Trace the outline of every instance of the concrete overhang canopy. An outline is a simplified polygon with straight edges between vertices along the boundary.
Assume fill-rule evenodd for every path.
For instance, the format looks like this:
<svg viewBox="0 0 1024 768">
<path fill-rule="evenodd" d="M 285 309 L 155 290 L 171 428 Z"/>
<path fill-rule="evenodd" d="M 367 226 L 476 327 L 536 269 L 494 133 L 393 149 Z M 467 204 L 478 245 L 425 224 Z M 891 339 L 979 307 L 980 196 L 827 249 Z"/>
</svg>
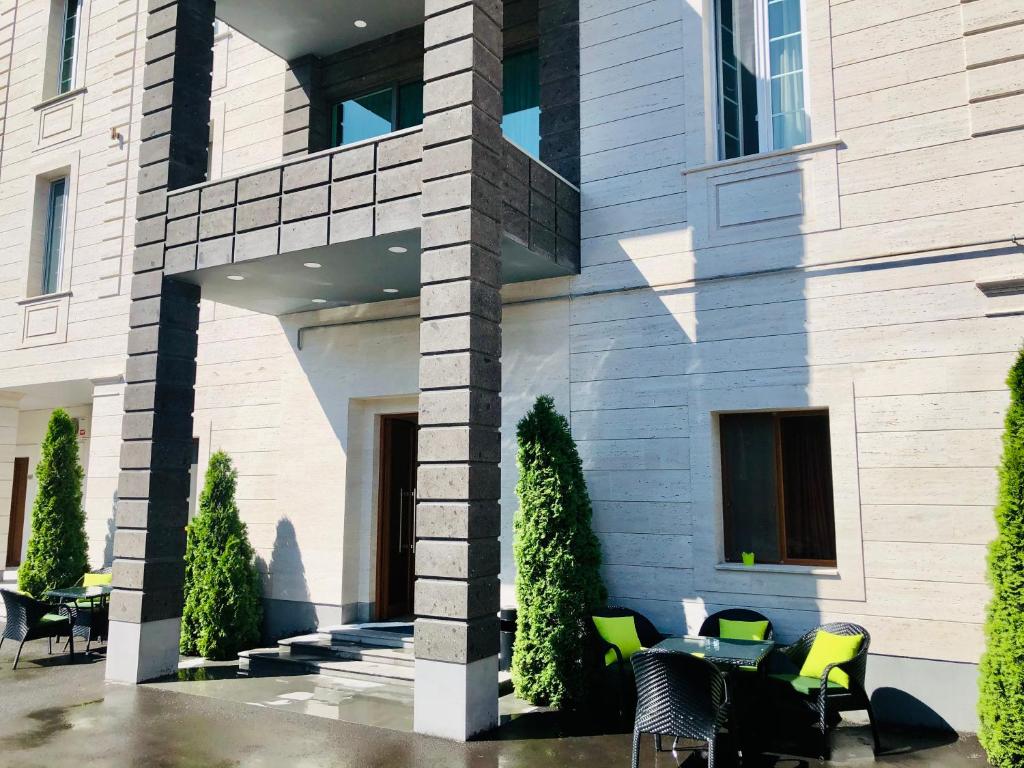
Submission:
<svg viewBox="0 0 1024 768">
<path fill-rule="evenodd" d="M 423 23 L 423 0 L 374 0 L 370 2 L 342 2 L 332 0 L 216 0 L 216 16 L 226 24 L 287 61 L 309 54 L 324 56 Z M 355 26 L 356 21 L 365 22 L 365 26 Z"/>
<path fill-rule="evenodd" d="M 277 315 L 417 296 L 420 286 L 422 131 L 416 128 L 286 161 L 276 166 L 169 192 L 165 242 L 142 246 L 163 251 L 165 275 L 201 286 L 206 298 L 264 313 Z M 502 196 L 502 280 L 506 284 L 579 274 L 579 194 L 575 187 L 510 143 L 504 142 L 500 184 Z"/>
</svg>

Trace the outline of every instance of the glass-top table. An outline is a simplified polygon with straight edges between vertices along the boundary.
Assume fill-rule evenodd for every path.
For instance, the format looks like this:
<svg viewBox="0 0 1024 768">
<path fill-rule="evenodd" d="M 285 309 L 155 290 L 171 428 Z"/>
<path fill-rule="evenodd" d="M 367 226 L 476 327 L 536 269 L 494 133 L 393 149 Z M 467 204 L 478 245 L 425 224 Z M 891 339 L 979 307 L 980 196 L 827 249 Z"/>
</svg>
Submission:
<svg viewBox="0 0 1024 768">
<path fill-rule="evenodd" d="M 759 667 L 774 647 L 774 641 L 733 640 L 709 637 L 697 637 L 685 636 L 667 638 L 653 647 L 659 650 L 665 650 L 699 656 L 716 664 L 729 667 Z"/>
<path fill-rule="evenodd" d="M 49 590 L 45 593 L 48 598 L 63 601 L 92 600 L 105 598 L 111 594 L 113 590 L 112 585 L 96 585 L 98 586 L 78 587 L 73 587 Z"/>
</svg>

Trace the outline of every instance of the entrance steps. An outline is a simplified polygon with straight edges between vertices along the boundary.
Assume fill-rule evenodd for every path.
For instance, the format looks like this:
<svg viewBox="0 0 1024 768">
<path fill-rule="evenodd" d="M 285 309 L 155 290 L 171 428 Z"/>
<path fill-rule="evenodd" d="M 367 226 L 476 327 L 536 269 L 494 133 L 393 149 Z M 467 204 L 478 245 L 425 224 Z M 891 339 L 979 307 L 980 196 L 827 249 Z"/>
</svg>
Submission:
<svg viewBox="0 0 1024 768">
<path fill-rule="evenodd" d="M 413 683 L 415 671 L 412 624 L 354 624 L 323 628 L 315 633 L 279 640 L 276 649 L 259 649 L 240 653 L 240 672 L 254 675 L 271 673 L 276 670 L 284 672 L 297 669 L 318 674 L 343 676 L 356 675 Z"/>
<path fill-rule="evenodd" d="M 239 656 L 239 673 L 255 676 L 295 673 L 347 677 L 353 675 L 412 685 L 415 678 L 415 659 L 413 651 L 413 625 L 409 623 L 375 623 L 343 625 L 321 628 L 315 633 L 279 640 L 276 648 L 258 649 L 242 652 Z M 508 672 L 499 672 L 499 690 L 502 695 L 511 691 L 511 680 Z"/>
<path fill-rule="evenodd" d="M 10 568 L 8 569 L 0 569 L 0 589 L 13 590 L 18 590 L 18 568 Z M 6 618 L 4 604 L 0 599 L 0 619 Z"/>
</svg>

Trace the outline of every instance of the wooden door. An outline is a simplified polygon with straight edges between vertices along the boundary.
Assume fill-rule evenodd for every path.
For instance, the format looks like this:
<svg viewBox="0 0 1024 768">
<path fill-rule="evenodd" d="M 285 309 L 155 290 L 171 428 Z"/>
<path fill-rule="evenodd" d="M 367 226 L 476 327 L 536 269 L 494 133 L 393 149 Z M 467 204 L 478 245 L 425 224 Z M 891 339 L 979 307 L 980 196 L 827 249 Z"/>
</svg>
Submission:
<svg viewBox="0 0 1024 768">
<path fill-rule="evenodd" d="M 413 604 L 415 549 L 415 494 L 417 459 L 417 416 L 412 414 L 382 417 L 380 464 L 380 502 L 378 511 L 377 620 L 407 618 L 413 614 Z"/>
<path fill-rule="evenodd" d="M 24 534 L 25 508 L 29 462 L 28 457 L 16 457 L 14 463 L 14 471 L 12 489 L 6 559 L 8 569 L 21 565 L 22 543 Z"/>
</svg>

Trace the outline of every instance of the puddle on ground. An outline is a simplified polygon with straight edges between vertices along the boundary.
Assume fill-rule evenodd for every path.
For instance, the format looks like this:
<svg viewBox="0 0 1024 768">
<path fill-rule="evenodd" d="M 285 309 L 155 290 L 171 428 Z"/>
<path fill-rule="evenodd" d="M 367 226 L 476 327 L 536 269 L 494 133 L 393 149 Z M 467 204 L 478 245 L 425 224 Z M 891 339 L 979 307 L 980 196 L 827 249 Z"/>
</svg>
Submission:
<svg viewBox="0 0 1024 768">
<path fill-rule="evenodd" d="M 218 666 L 199 666 L 179 668 L 174 679 L 180 682 L 201 682 L 219 680 L 233 679 L 244 676 L 239 674 L 237 664 Z"/>
<path fill-rule="evenodd" d="M 29 730 L 8 736 L 0 740 L 0 744 L 16 748 L 25 749 L 35 748 L 47 743 L 57 734 L 74 728 L 70 716 L 73 711 L 92 705 L 102 703 L 103 699 L 97 699 L 66 707 L 45 708 L 27 714 L 26 718 L 34 722 L 35 726 Z"/>
</svg>

